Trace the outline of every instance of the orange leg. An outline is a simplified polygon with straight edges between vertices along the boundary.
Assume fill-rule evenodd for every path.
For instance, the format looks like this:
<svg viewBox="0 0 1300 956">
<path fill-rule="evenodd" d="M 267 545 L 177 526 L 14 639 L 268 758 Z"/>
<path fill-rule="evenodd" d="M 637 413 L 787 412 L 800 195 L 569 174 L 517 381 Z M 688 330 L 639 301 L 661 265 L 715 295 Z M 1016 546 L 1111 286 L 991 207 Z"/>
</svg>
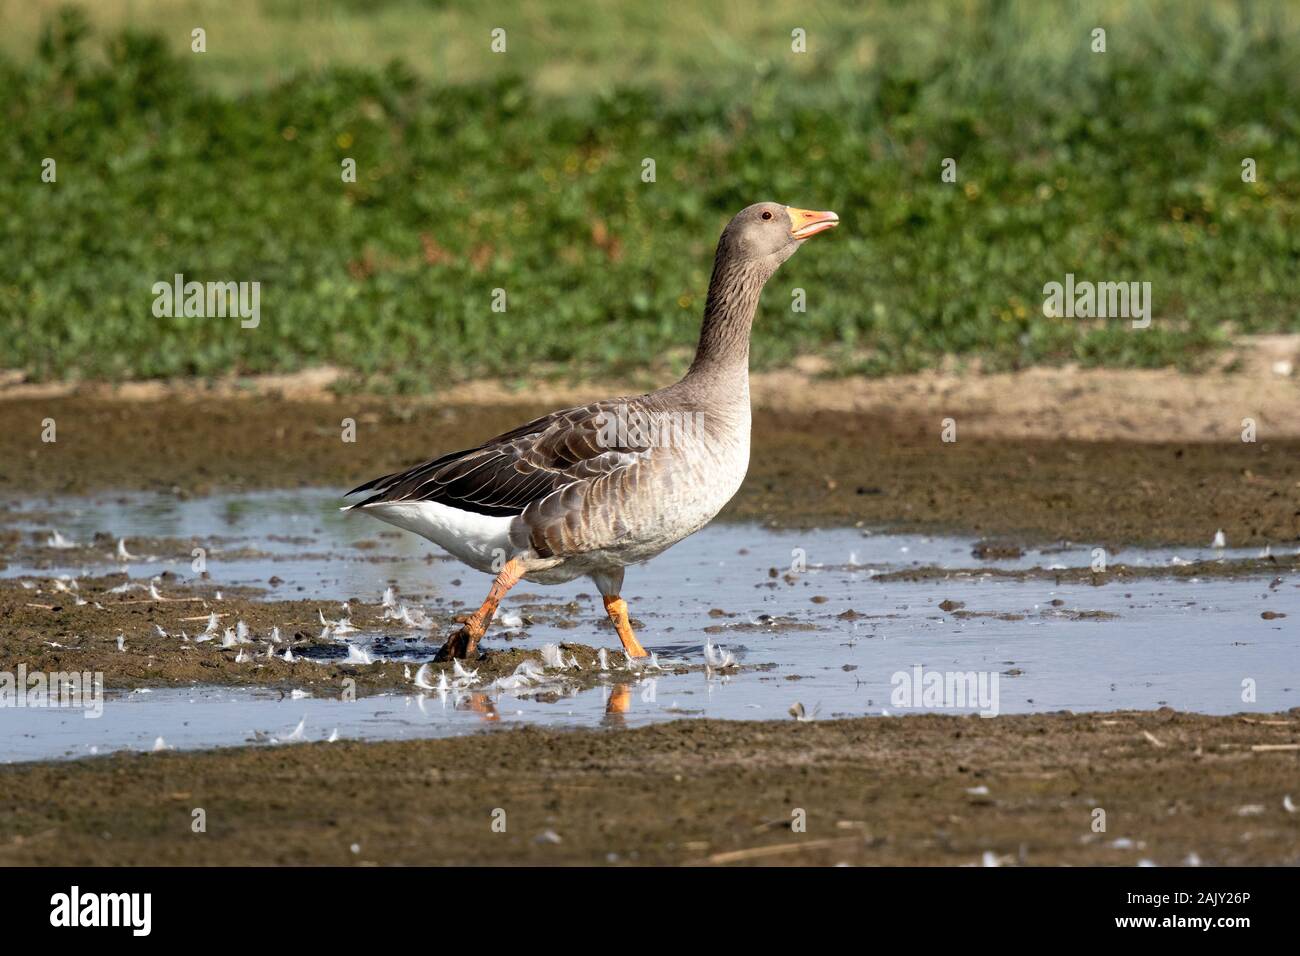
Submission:
<svg viewBox="0 0 1300 956">
<path fill-rule="evenodd" d="M 444 661 L 453 657 L 464 659 L 475 653 L 478 645 L 504 596 L 522 577 L 522 567 L 518 559 L 511 559 L 502 568 L 495 580 L 485 601 L 466 621 L 462 627 L 450 636 L 434 658 L 438 661 Z"/>
<path fill-rule="evenodd" d="M 626 602 L 617 595 L 606 595 L 603 599 L 605 607 L 622 643 L 624 651 L 629 657 L 636 658 L 646 657 L 648 654 L 636 638 L 631 626 Z"/>
</svg>

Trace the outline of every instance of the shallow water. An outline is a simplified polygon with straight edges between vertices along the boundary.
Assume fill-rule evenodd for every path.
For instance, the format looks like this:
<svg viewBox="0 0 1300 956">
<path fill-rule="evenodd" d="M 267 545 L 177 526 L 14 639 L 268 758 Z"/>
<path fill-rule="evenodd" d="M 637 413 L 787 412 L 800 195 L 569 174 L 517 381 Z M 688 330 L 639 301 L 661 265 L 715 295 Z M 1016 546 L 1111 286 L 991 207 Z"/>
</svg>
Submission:
<svg viewBox="0 0 1300 956">
<path fill-rule="evenodd" d="M 561 674 L 553 674 L 546 699 L 477 687 L 441 695 L 434 692 L 370 696 L 351 702 L 232 688 L 112 690 L 99 720 L 68 710 L 0 709 L 0 760 L 22 760 L 152 748 L 160 736 L 166 746 L 189 748 L 286 739 L 302 721 L 301 739 L 414 737 L 447 735 L 523 723 L 630 726 L 671 718 L 788 719 L 795 704 L 809 717 L 897 714 L 935 709 L 953 713 L 1174 708 L 1212 713 L 1283 710 L 1300 704 L 1300 658 L 1296 646 L 1300 590 L 1291 578 L 1149 579 L 1095 586 L 985 577 L 986 568 L 1081 567 L 1092 561 L 1092 547 L 1075 544 L 1001 561 L 978 561 L 969 539 L 872 533 L 850 528 L 779 532 L 750 525 L 714 524 L 643 567 L 629 569 L 625 591 L 644 644 L 662 661 L 703 665 L 705 640 L 736 655 L 739 671 L 675 675 L 612 670 L 601 687 L 569 695 Z M 375 604 L 390 584 L 408 605 L 440 598 L 478 604 L 489 579 L 450 560 L 425 560 L 437 548 L 359 515 L 338 513 L 338 498 L 326 491 L 304 491 L 179 500 L 165 496 L 133 495 L 26 502 L 34 515 L 26 530 L 50 531 L 49 514 L 59 514 L 58 532 L 72 541 L 88 541 L 97 531 L 122 536 L 133 554 L 132 537 L 220 538 L 224 550 L 255 549 L 259 555 L 228 560 L 214 547 L 207 570 L 220 585 L 259 585 L 277 575 L 276 597 L 320 598 L 326 617 L 337 618 L 341 600 Z M 617 646 L 609 631 L 593 627 L 602 612 L 590 581 L 547 588 L 524 583 L 502 605 L 507 620 L 521 603 L 578 601 L 577 627 L 537 622 L 509 647 L 565 642 Z M 140 580 L 169 569 L 187 577 L 189 564 L 148 558 L 121 565 L 105 560 L 34 571 L 14 562 L 2 575 L 100 574 L 119 566 Z M 1127 551 L 1109 560 L 1165 568 L 1173 561 L 1253 556 L 1257 553 L 1206 549 Z M 905 699 L 903 689 L 923 689 L 930 676 L 983 692 L 982 698 Z M 952 578 L 919 582 L 875 581 L 880 572 L 932 565 L 955 569 Z M 413 630 L 412 671 L 442 637 Z M 375 653 L 374 636 L 362 632 L 346 639 Z M 965 619 L 938 607 L 944 601 L 964 603 Z M 507 646 L 490 631 L 484 647 Z M 1288 615 L 1265 621 L 1263 610 Z M 1254 701 L 1242 697 L 1253 681 Z"/>
</svg>

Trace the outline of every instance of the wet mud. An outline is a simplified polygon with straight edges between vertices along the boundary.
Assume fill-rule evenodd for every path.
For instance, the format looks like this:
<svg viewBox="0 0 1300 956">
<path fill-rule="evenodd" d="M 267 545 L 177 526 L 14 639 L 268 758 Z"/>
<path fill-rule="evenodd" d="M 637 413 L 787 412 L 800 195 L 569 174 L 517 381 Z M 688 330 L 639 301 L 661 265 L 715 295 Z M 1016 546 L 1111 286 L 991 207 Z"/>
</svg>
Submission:
<svg viewBox="0 0 1300 956">
<path fill-rule="evenodd" d="M 817 722 L 678 721 L 622 731 L 615 716 L 606 728 L 577 731 L 522 729 L 432 741 L 298 744 L 189 753 L 122 754 L 76 761 L 0 767 L 0 865 L 440 864 L 674 864 L 726 866 L 759 864 L 1134 865 L 1300 864 L 1300 813 L 1294 812 L 1300 766 L 1300 711 L 1213 718 L 1163 710 L 1143 713 L 1047 714 L 984 719 L 933 715 Z M 198 807 L 205 813 L 206 832 L 192 827 Z"/>
<path fill-rule="evenodd" d="M 944 443 L 939 422 L 911 416 L 905 408 L 890 416 L 853 412 L 783 412 L 756 409 L 749 478 L 722 517 L 788 527 L 839 524 L 917 531 L 945 529 L 1008 541 L 1086 540 L 1106 545 L 1206 544 L 1219 529 L 1235 547 L 1300 541 L 1300 440 L 1244 442 L 1150 442 L 1001 439 L 973 435 Z M 45 491 L 78 493 L 108 488 L 160 490 L 184 496 L 227 490 L 315 485 L 348 486 L 446 451 L 473 446 L 550 408 L 529 404 L 473 406 L 359 397 L 320 402 L 262 398 L 126 402 L 82 397 L 29 398 L 0 401 L 0 492 L 22 495 Z M 43 420 L 57 422 L 57 442 L 41 442 Z M 356 422 L 356 441 L 344 442 L 343 419 Z"/>
<path fill-rule="evenodd" d="M 152 591 L 123 574 L 75 579 L 75 590 L 60 579 L 0 580 L 0 671 L 14 672 L 21 662 L 29 672 L 96 672 L 104 675 L 105 691 L 194 684 L 305 689 L 321 694 L 418 690 L 422 681 L 436 688 L 443 675 L 454 681 L 456 664 L 431 660 L 464 613 L 451 607 L 422 609 L 429 626 L 416 630 L 384 616 L 383 605 L 348 602 L 346 607 L 322 600 L 275 600 L 248 588 L 225 588 L 161 578 Z M 509 642 L 528 638 L 527 627 L 491 638 L 463 667 L 473 672 L 476 688 L 513 674 L 526 661 L 546 667 L 541 650 L 508 647 Z M 559 643 L 564 681 L 573 691 L 595 686 L 629 665 L 621 650 L 594 647 L 574 642 Z M 536 602 L 523 605 L 526 622 L 573 623 L 577 607 Z M 371 662 L 349 659 L 348 635 L 363 630 L 370 635 Z M 688 673 L 691 666 L 654 662 L 634 668 L 661 673 Z M 618 641 L 607 621 L 593 619 L 593 637 L 606 630 L 615 648 Z"/>
<path fill-rule="evenodd" d="M 860 665 L 837 660 L 799 672 L 768 673 L 767 638 L 834 642 L 837 649 L 889 638 L 877 625 L 902 623 L 910 591 L 879 607 L 873 587 L 927 585 L 923 614 L 972 628 L 1030 626 L 1063 619 L 1076 627 L 1119 628 L 1146 609 L 1050 589 L 1083 584 L 1115 591 L 1153 579 L 1247 581 L 1253 641 L 1279 646 L 1293 622 L 1300 522 L 1300 442 L 1162 443 L 972 438 L 942 443 L 937 422 L 845 412 L 756 412 L 750 477 L 723 517 L 771 527 L 963 532 L 979 541 L 958 567 L 924 564 L 875 570 L 825 563 L 852 595 L 797 590 L 818 579 L 775 568 L 738 585 L 755 593 L 717 598 L 694 626 L 656 635 L 699 661 L 702 641 L 749 640 L 766 649 L 737 665 L 801 720 L 675 720 L 638 727 L 620 705 L 612 673 L 628 667 L 597 597 L 512 593 L 513 628 L 490 630 L 483 659 L 467 662 L 475 689 L 559 662 L 568 688 L 610 683 L 611 701 L 597 729 L 497 728 L 450 739 L 280 744 L 0 765 L 0 864 L 936 864 L 1057 865 L 1300 864 L 1300 711 L 1227 717 L 1167 711 L 821 719 L 808 684 L 823 670 L 854 679 Z M 276 562 L 342 562 L 338 549 L 307 537 L 255 544 L 218 535 L 131 537 L 126 548 L 183 567 L 194 547 L 267 569 L 238 587 L 183 573 L 127 577 L 110 527 L 68 543 L 52 536 L 64 523 L 56 500 L 32 508 L 0 510 L 0 562 L 23 576 L 0 578 L 0 670 L 103 671 L 108 689 L 220 685 L 337 695 L 410 694 L 463 680 L 453 664 L 423 666 L 469 608 L 458 586 L 414 598 L 425 626 L 394 620 L 373 589 L 337 600 L 310 599 L 278 578 Z M 223 491 L 348 485 L 450 449 L 470 446 L 547 408 L 524 406 L 460 407 L 366 397 L 301 402 L 265 397 L 187 403 L 56 398 L 0 401 L 0 497 L 142 489 L 182 499 Z M 1259 548 L 1258 554 L 1150 567 L 1124 561 L 1124 550 L 1149 545 L 1207 548 L 1219 529 L 1232 548 Z M 1108 569 L 1009 566 L 1035 544 L 1084 541 L 1108 548 Z M 441 561 L 393 556 L 381 530 L 347 545 L 347 562 Z M 1033 588 L 1011 599 L 971 592 L 976 580 Z M 550 655 L 527 646 L 530 628 L 564 634 Z M 58 442 L 40 442 L 43 419 L 58 421 Z M 368 652 L 349 647 L 349 627 L 366 632 Z M 357 442 L 341 440 L 341 419 L 357 421 Z M 190 829 L 196 807 L 207 811 L 207 833 Z M 666 659 L 667 674 L 707 668 Z M 1094 831 L 1095 809 L 1106 810 L 1107 830 Z M 686 692 L 676 713 L 696 713 Z M 41 570 L 80 567 L 76 578 Z"/>
</svg>

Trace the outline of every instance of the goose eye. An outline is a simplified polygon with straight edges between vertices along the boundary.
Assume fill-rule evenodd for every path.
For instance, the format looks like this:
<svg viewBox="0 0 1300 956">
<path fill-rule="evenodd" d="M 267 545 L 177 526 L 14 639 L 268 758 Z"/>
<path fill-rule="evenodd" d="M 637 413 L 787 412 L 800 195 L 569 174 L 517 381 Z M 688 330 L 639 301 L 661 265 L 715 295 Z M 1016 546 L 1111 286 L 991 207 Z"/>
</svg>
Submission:
<svg viewBox="0 0 1300 956">
<path fill-rule="evenodd" d="M 772 213 L 767 211 L 762 213 L 761 218 L 765 220 L 769 220 L 772 219 Z"/>
</svg>

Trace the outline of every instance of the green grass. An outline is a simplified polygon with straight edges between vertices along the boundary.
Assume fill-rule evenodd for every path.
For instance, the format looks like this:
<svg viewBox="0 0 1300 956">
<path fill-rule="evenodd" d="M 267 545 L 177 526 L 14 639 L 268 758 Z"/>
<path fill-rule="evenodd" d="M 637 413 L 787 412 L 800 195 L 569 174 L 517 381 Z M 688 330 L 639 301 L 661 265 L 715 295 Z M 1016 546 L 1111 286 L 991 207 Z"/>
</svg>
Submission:
<svg viewBox="0 0 1300 956">
<path fill-rule="evenodd" d="M 808 18 L 810 54 L 789 54 L 788 29 L 765 16 L 743 34 L 693 38 L 656 20 L 616 58 L 609 20 L 574 21 L 561 50 L 493 60 L 484 40 L 469 82 L 447 83 L 402 64 L 324 67 L 231 90 L 207 61 L 150 32 L 84 36 L 77 17 L 58 20 L 30 52 L 0 62 L 2 256 L 0 260 L 0 363 L 39 378 L 120 378 L 285 370 L 326 362 L 344 365 L 364 379 L 417 388 L 478 374 L 527 375 L 540 363 L 601 373 L 690 358 L 717 233 L 733 211 L 760 198 L 840 211 L 842 228 L 810 242 L 771 282 L 754 335 L 755 362 L 769 367 L 809 353 L 831 356 L 839 369 L 875 374 L 916 369 L 956 356 L 998 368 L 1067 361 L 1124 366 L 1197 365 L 1238 332 L 1300 331 L 1300 25 L 1289 5 L 1153 3 L 1129 9 L 992 2 L 877 6 L 858 17 L 837 4 L 818 4 Z M 1072 271 L 1079 279 L 1152 282 L 1156 316 L 1151 328 L 1042 316 L 1042 288 Z M 188 279 L 261 281 L 261 327 L 245 331 L 235 319 L 154 318 L 151 286 L 179 271 Z M 593 82 L 554 92 L 538 76 L 573 50 L 591 50 Z M 1089 30 L 1108 27 L 1108 53 L 1089 52 Z M 959 183 L 940 182 L 941 159 L 958 159 Z M 58 183 L 40 182 L 41 158 L 58 160 Z M 1241 158 L 1257 160 L 1259 183 L 1241 183 Z M 357 159 L 358 183 L 340 182 L 342 158 Z M 657 160 L 657 183 L 640 182 L 642 158 Z M 807 313 L 790 311 L 794 287 L 807 289 Z M 491 311 L 492 289 L 507 289 L 509 311 Z M 626 66 L 640 59 L 656 64 L 641 83 Z"/>
<path fill-rule="evenodd" d="M 94 0 L 85 10 L 97 32 L 108 35 L 124 29 L 156 31 L 171 52 L 189 55 L 191 30 L 203 26 L 209 38 L 201 82 L 224 93 L 239 93 L 280 83 L 305 70 L 335 67 L 373 69 L 401 57 L 416 75 L 432 82 L 483 82 L 510 72 L 528 77 L 530 87 L 546 95 L 583 97 L 630 84 L 677 91 L 698 82 L 750 76 L 763 61 L 790 60 L 789 35 L 795 25 L 811 32 L 811 55 L 803 64 L 832 55 L 848 68 L 871 57 L 875 27 L 899 22 L 897 13 L 886 7 L 875 13 L 868 4 L 830 0 L 657 0 L 649 4 L 609 0 L 475 0 L 471 3 L 454 0 Z M 0 50 L 18 58 L 29 56 L 45 22 L 64 0 L 0 0 Z M 490 31 L 507 29 L 508 55 L 489 55 Z M 86 51 L 91 60 L 103 61 L 96 51 Z M 844 45 L 846 35 L 855 38 L 851 48 Z"/>
</svg>

